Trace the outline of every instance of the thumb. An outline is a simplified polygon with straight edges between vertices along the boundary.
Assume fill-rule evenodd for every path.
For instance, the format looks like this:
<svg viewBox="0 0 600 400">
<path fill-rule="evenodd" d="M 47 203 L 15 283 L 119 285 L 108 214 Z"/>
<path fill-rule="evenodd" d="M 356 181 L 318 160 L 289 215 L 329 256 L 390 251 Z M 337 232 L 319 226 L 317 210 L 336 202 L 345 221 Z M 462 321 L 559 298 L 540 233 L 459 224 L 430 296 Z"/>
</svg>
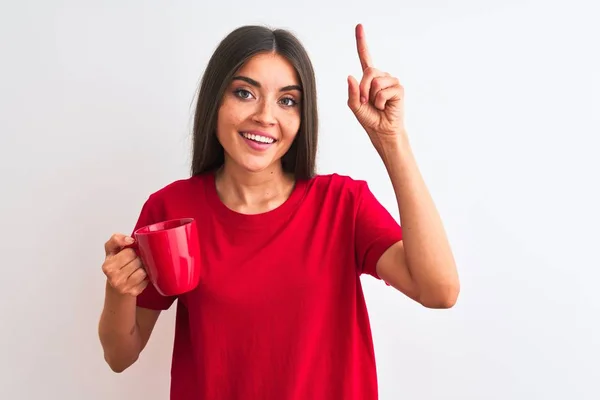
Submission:
<svg viewBox="0 0 600 400">
<path fill-rule="evenodd" d="M 361 107 L 360 96 L 360 91 L 359 84 L 356 79 L 352 76 L 348 76 L 348 105 L 351 110 L 356 114 Z"/>
<path fill-rule="evenodd" d="M 105 244 L 105 250 L 106 256 L 110 256 L 114 255 L 118 253 L 126 246 L 130 245 L 134 243 L 134 239 L 128 236 L 121 234 L 113 234 L 109 240 Z"/>
</svg>

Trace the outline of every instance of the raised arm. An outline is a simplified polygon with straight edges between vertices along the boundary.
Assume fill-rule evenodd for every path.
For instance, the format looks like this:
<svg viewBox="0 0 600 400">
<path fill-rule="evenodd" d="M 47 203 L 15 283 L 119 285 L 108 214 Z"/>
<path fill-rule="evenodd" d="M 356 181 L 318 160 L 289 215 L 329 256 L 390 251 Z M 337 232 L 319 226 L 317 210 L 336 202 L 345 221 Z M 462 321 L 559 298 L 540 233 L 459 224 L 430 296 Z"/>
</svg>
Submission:
<svg viewBox="0 0 600 400">
<path fill-rule="evenodd" d="M 402 225 L 402 239 L 390 247 L 380 258 L 376 267 L 377 274 L 391 285 L 427 307 L 434 308 L 446 308 L 454 306 L 459 293 L 459 280 L 453 255 L 443 227 L 441 219 L 420 173 L 408 141 L 408 137 L 404 124 L 404 90 L 397 78 L 375 68 L 368 50 L 362 25 L 358 25 L 355 31 L 358 55 L 363 73 L 360 85 L 354 77 L 348 77 L 348 105 L 366 132 L 385 165 L 395 193 Z"/>
</svg>

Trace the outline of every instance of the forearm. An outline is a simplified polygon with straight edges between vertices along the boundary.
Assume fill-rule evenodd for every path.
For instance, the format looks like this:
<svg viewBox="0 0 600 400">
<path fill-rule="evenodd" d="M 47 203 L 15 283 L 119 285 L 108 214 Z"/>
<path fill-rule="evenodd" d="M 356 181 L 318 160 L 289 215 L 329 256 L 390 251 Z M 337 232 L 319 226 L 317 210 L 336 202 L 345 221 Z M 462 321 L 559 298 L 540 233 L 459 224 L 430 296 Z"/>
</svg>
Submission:
<svg viewBox="0 0 600 400">
<path fill-rule="evenodd" d="M 453 255 L 440 217 L 420 172 L 405 134 L 402 134 L 379 147 L 378 151 L 381 156 L 392 183 L 397 200 L 403 231 L 403 242 L 406 261 L 413 283 L 418 290 L 420 303 L 436 305 L 443 307 L 455 303 L 459 288 L 458 276 Z"/>
<path fill-rule="evenodd" d="M 124 370 L 136 361 L 141 351 L 142 345 L 142 341 L 136 321 L 136 300 L 133 296 L 118 294 L 107 282 L 105 292 L 105 301 L 99 324 L 99 335 L 102 346 L 104 350 L 104 356 L 107 362 L 115 372 L 120 372 Z"/>
</svg>

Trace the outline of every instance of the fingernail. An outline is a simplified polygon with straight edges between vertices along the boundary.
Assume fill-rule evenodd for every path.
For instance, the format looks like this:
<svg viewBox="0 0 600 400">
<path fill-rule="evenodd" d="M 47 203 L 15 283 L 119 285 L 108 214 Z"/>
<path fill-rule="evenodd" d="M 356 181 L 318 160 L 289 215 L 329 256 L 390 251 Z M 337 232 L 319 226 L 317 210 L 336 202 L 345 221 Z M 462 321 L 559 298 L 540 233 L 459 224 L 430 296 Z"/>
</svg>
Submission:
<svg viewBox="0 0 600 400">
<path fill-rule="evenodd" d="M 128 236 L 127 235 L 124 239 L 125 242 L 128 243 L 133 243 L 134 241 L 134 239 Z"/>
<path fill-rule="evenodd" d="M 362 104 L 365 104 L 367 101 L 365 97 L 361 96 L 360 100 Z"/>
</svg>

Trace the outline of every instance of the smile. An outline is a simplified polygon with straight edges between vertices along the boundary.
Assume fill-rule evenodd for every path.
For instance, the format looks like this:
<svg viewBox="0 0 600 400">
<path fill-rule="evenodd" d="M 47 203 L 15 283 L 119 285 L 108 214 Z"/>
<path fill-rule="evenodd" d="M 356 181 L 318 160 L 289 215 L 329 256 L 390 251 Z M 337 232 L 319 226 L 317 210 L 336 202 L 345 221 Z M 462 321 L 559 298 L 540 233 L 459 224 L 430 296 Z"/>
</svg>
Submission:
<svg viewBox="0 0 600 400">
<path fill-rule="evenodd" d="M 240 132 L 240 136 L 242 137 L 244 141 L 252 150 L 257 151 L 265 151 L 269 149 L 277 140 L 271 137 L 260 135 L 260 134 L 244 132 Z"/>
<path fill-rule="evenodd" d="M 272 138 L 255 134 L 243 132 L 240 132 L 241 136 L 248 140 L 263 144 L 271 144 L 275 142 L 276 140 Z"/>
</svg>

